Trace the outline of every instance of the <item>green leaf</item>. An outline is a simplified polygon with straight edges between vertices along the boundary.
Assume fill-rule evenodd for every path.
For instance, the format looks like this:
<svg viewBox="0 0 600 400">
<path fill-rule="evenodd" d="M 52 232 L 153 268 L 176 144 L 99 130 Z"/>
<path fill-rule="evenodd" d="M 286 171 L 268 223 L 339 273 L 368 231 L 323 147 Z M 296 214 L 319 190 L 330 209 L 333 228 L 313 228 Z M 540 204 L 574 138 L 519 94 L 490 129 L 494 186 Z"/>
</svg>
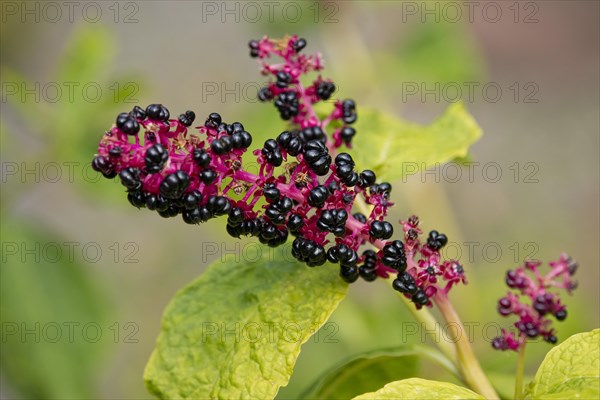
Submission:
<svg viewBox="0 0 600 400">
<path fill-rule="evenodd" d="M 551 350 L 546 356 L 536 374 L 534 380 L 528 385 L 527 395 L 532 398 L 600 398 L 600 328 L 589 332 L 573 335 L 563 343 Z"/>
<path fill-rule="evenodd" d="M 330 371 L 322 378 L 317 381 L 308 391 L 303 394 L 302 398 L 313 399 L 346 399 L 354 397 L 367 391 L 374 391 L 391 381 L 412 377 L 418 374 L 420 357 L 430 359 L 450 370 L 454 373 L 458 373 L 450 362 L 446 362 L 441 355 L 431 348 L 423 346 L 403 346 L 401 347 L 371 351 L 353 357 Z"/>
<path fill-rule="evenodd" d="M 106 355 L 106 346 L 112 338 L 106 319 L 105 300 L 101 297 L 93 280 L 85 266 L 70 258 L 66 250 L 60 250 L 60 243 L 55 232 L 46 232 L 39 227 L 32 229 L 23 226 L 23 222 L 16 223 L 2 219 L 2 265 L 0 269 L 0 317 L 2 328 L 2 350 L 0 357 L 4 379 L 20 392 L 23 398 L 54 399 L 78 399 L 95 397 L 95 378 L 100 372 L 100 362 Z"/>
<path fill-rule="evenodd" d="M 255 262 L 218 262 L 212 265 L 195 281 L 178 293 L 166 309 L 162 324 L 162 330 L 145 371 L 145 381 L 150 391 L 161 398 L 273 398 L 281 386 L 287 385 L 303 343 L 324 324 L 347 292 L 347 285 L 337 275 L 337 269 L 324 266 L 311 269 L 282 255 L 290 251 L 285 246 L 276 252 L 256 245 L 261 255 Z"/>
<path fill-rule="evenodd" d="M 376 110 L 361 107 L 357 110 L 359 117 L 355 126 L 357 134 L 353 141 L 354 150 L 350 151 L 358 166 L 362 169 L 372 169 L 377 175 L 380 180 L 394 181 L 402 177 L 426 168 L 458 158 L 467 156 L 469 147 L 481 137 L 481 130 L 473 118 L 461 103 L 455 103 L 450 105 L 443 115 L 431 124 L 426 126 L 404 121 L 393 115 Z"/>
<path fill-rule="evenodd" d="M 468 389 L 446 382 L 440 382 L 416 378 L 412 378 L 389 383 L 379 390 L 371 393 L 366 393 L 353 399 L 373 400 L 392 399 L 409 399 L 413 400 L 422 399 L 433 400 L 438 399 L 442 400 L 449 399 L 483 399 L 483 397 Z"/>
</svg>

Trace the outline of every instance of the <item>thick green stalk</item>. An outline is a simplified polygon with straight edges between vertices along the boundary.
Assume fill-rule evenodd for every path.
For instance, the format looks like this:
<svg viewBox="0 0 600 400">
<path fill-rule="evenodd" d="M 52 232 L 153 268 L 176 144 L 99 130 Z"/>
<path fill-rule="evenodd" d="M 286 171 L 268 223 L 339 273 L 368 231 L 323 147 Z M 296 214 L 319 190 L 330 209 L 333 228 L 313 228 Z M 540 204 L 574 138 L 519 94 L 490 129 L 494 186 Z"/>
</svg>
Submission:
<svg viewBox="0 0 600 400">
<path fill-rule="evenodd" d="M 515 391 L 514 396 L 515 400 L 519 400 L 522 399 L 523 379 L 525 363 L 525 355 L 526 341 L 523 341 L 522 345 L 519 351 L 517 364 L 515 384 Z"/>
<path fill-rule="evenodd" d="M 434 302 L 438 307 L 447 324 L 452 324 L 458 328 L 459 334 L 455 343 L 458 361 L 460 370 L 465 381 L 471 388 L 488 399 L 498 399 L 499 397 L 483 371 L 472 349 L 467 332 L 460 318 L 445 294 L 439 290 L 434 297 Z"/>
</svg>

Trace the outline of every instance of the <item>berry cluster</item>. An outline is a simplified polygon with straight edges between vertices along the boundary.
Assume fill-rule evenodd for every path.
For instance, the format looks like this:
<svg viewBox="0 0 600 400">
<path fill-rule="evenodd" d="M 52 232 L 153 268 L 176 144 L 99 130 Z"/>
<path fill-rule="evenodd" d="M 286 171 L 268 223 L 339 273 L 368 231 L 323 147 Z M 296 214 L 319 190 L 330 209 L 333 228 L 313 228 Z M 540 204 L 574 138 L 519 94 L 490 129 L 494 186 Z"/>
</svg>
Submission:
<svg viewBox="0 0 600 400">
<path fill-rule="evenodd" d="M 239 122 L 225 123 L 218 113 L 211 113 L 202 125 L 189 132 L 196 115 L 190 110 L 173 120 L 164 105 L 154 104 L 144 109 L 136 106 L 131 112 L 119 114 L 115 124 L 103 137 L 92 166 L 109 179 L 118 175 L 133 206 L 157 211 L 162 217 L 174 217 L 180 214 L 187 224 L 197 224 L 219 216 L 227 215 L 227 231 L 232 237 L 255 236 L 262 243 L 275 247 L 286 242 L 290 233 L 294 238 L 291 251 L 294 257 L 312 267 L 328 262 L 339 264 L 339 275 L 349 283 L 361 278 L 367 281 L 398 274 L 393 287 L 412 299 L 418 307 L 431 305 L 430 299 L 437 289 L 437 277 L 447 280 L 446 291 L 455 283 L 465 281 L 462 269 L 456 262 L 441 262 L 439 251 L 448 239 L 432 230 L 426 244 L 420 245 L 418 218 L 412 217 L 404 223 L 405 241 L 393 240 L 394 226 L 385 220 L 390 205 L 391 184 L 378 181 L 372 170 L 358 170 L 351 155 L 337 151 L 342 144 L 350 145 L 356 131 L 350 125 L 357 120 L 356 104 L 353 100 L 334 101 L 331 113 L 321 120 L 312 107 L 316 102 L 331 99 L 336 86 L 319 75 L 308 88 L 303 87 L 300 77 L 323 68 L 320 55 L 303 55 L 306 41 L 295 36 L 278 40 L 264 39 L 249 42 L 251 56 L 260 58 L 262 72 L 274 78 L 258 95 L 261 100 L 274 102 L 282 118 L 290 122 L 290 128 L 252 152 L 260 166 L 257 174 L 245 171 L 241 157 L 252 143 L 252 137 Z M 265 61 L 272 56 L 283 60 L 275 65 Z M 358 202 L 364 213 L 356 212 Z"/>
<path fill-rule="evenodd" d="M 457 261 L 451 260 L 442 261 L 440 251 L 447 243 L 447 236 L 434 230 L 430 232 L 426 241 L 422 243 L 419 236 L 422 232 L 419 227 L 419 220 L 417 216 L 412 216 L 406 221 L 401 221 L 406 242 L 395 241 L 383 248 L 384 254 L 383 262 L 387 265 L 395 267 L 399 272 L 393 283 L 393 288 L 412 300 L 418 309 L 424 306 L 432 307 L 431 299 L 439 291 L 447 294 L 453 286 L 459 283 L 467 284 L 463 268 Z"/>
<path fill-rule="evenodd" d="M 558 295 L 549 291 L 552 287 L 564 289 L 569 293 L 576 288 L 576 284 L 572 279 L 578 265 L 566 254 L 562 254 L 558 261 L 548 263 L 551 269 L 546 275 L 542 275 L 540 271 L 541 262 L 535 261 L 526 261 L 523 267 L 508 271 L 506 275 L 506 285 L 514 290 L 498 301 L 498 312 L 505 317 L 515 314 L 519 318 L 514 324 L 516 335 L 504 329 L 502 335 L 494 339 L 492 344 L 495 349 L 502 350 L 512 350 L 516 351 L 529 339 L 540 337 L 552 344 L 558 342 L 554 330 L 551 326 L 553 322 L 547 316 L 553 316 L 559 321 L 563 321 L 567 316 L 567 312 Z M 517 292 L 529 300 L 529 304 L 522 303 Z"/>
</svg>

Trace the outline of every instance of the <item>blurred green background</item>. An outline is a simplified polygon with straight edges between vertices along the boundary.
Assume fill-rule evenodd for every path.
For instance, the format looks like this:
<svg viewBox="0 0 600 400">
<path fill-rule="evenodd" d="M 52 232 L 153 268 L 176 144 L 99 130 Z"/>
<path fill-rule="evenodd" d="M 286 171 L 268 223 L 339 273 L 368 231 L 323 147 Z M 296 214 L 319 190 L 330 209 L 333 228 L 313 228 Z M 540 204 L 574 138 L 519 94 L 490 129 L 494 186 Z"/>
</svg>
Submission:
<svg viewBox="0 0 600 400">
<path fill-rule="evenodd" d="M 104 129 L 109 129 L 117 113 L 154 102 L 164 103 L 174 116 L 190 108 L 200 117 L 217 110 L 228 120 L 241 120 L 256 137 L 276 135 L 283 126 L 272 106 L 257 103 L 254 96 L 262 81 L 256 63 L 248 57 L 246 41 L 266 35 L 298 34 L 308 39 L 308 52 L 322 51 L 327 64 L 326 75 L 335 80 L 341 97 L 352 97 L 360 104 L 386 109 L 410 120 L 427 123 L 460 96 L 484 130 L 484 138 L 472 148 L 472 176 L 466 168 L 457 180 L 455 167 L 417 175 L 394 185 L 394 220 L 418 213 L 425 229 L 437 228 L 450 236 L 449 256 L 460 248 L 470 283 L 451 295 L 465 322 L 473 324 L 474 347 L 496 382 L 510 388 L 515 354 L 493 352 L 489 342 L 503 322 L 494 310 L 497 299 L 504 294 L 503 274 L 528 255 L 549 262 L 565 250 L 580 262 L 579 289 L 565 300 L 571 317 L 557 326 L 559 338 L 599 326 L 599 2 L 582 1 L 525 2 L 475 2 L 471 9 L 459 2 L 193 2 L 185 1 L 73 2 L 73 9 L 59 2 L 3 2 L 0 33 L 2 95 L 0 124 L 2 169 L 1 212 L 1 398 L 148 398 L 141 375 L 159 330 L 162 311 L 176 291 L 201 273 L 221 252 L 202 252 L 213 242 L 222 250 L 236 249 L 217 219 L 197 228 L 130 207 L 120 183 L 101 179 L 88 167 Z M 392 291 L 364 282 L 351 286 L 349 295 L 330 320 L 339 326 L 332 341 L 309 341 L 304 348 L 289 386 L 280 390 L 280 398 L 293 398 L 323 372 L 355 353 L 380 347 L 423 342 L 421 331 L 409 335 L 411 319 Z M 533 373 L 550 346 L 540 342 L 528 347 L 528 373 Z M 419 376 L 449 380 L 443 372 L 430 368 Z"/>
</svg>

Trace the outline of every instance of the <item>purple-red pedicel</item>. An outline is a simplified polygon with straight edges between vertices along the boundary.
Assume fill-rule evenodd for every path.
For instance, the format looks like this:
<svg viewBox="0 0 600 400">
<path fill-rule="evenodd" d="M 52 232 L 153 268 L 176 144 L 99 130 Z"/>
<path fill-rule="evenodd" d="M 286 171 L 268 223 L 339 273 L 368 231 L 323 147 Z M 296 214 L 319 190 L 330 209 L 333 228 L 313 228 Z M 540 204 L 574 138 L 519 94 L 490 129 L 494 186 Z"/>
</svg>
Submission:
<svg viewBox="0 0 600 400">
<path fill-rule="evenodd" d="M 264 39 L 249 42 L 251 56 L 260 58 L 262 74 L 273 76 L 272 80 L 258 93 L 261 101 L 273 101 L 283 119 L 290 121 L 290 129 L 269 140 L 253 152 L 260 167 L 256 175 L 243 168 L 242 156 L 252 143 L 252 137 L 240 122 L 226 123 L 218 113 L 211 113 L 202 125 L 190 130 L 196 116 L 191 110 L 171 119 L 169 110 L 161 104 L 153 104 L 144 109 L 136 106 L 131 112 L 119 114 L 114 125 L 103 137 L 92 165 L 107 178 L 118 176 L 127 190 L 129 200 L 134 207 L 155 210 L 163 217 L 181 216 L 186 223 L 195 224 L 227 214 L 227 231 L 232 237 L 256 236 L 261 242 L 273 247 L 285 243 L 290 233 L 295 237 L 291 250 L 294 257 L 310 266 L 317 266 L 328 262 L 340 264 L 340 276 L 347 282 L 354 282 L 360 277 L 368 281 L 398 273 L 394 287 L 408 295 L 419 307 L 432 304 L 429 299 L 437 289 L 437 276 L 446 281 L 446 292 L 454 283 L 465 282 L 462 268 L 455 262 L 440 262 L 439 250 L 448 240 L 433 230 L 426 245 L 418 242 L 418 220 L 415 216 L 404 223 L 406 242 L 391 239 L 394 233 L 393 225 L 384 219 L 393 203 L 389 201 L 392 188 L 388 182 L 378 183 L 372 170 L 357 171 L 351 155 L 336 151 L 343 145 L 349 146 L 357 131 L 349 125 L 357 121 L 357 109 L 354 100 L 333 101 L 331 113 L 321 120 L 313 108 L 314 103 L 330 99 L 335 91 L 335 84 L 319 75 L 306 89 L 299 80 L 304 74 L 323 70 L 321 55 L 302 55 L 307 41 L 294 36 L 278 40 Z M 368 216 L 353 211 L 357 197 L 373 207 Z M 282 61 L 271 65 L 265 61 L 278 56 Z M 371 246 L 380 250 L 366 249 L 362 246 Z"/>
<path fill-rule="evenodd" d="M 535 261 L 526 261 L 524 265 L 514 270 L 509 270 L 506 275 L 506 284 L 512 291 L 498 301 L 498 312 L 503 316 L 516 315 L 519 319 L 513 324 L 517 331 L 513 332 L 503 329 L 502 335 L 494 339 L 492 344 L 495 349 L 518 351 L 527 339 L 540 337 L 553 345 L 557 340 L 550 315 L 560 321 L 564 320 L 567 316 L 566 307 L 562 304 L 559 295 L 550 291 L 554 288 L 566 290 L 569 294 L 576 288 L 576 284 L 572 279 L 578 264 L 565 254 L 561 254 L 559 260 L 549 263 L 550 271 L 544 275 L 540 272 L 541 262 Z M 527 299 L 527 303 L 521 301 L 520 295 Z"/>
</svg>

